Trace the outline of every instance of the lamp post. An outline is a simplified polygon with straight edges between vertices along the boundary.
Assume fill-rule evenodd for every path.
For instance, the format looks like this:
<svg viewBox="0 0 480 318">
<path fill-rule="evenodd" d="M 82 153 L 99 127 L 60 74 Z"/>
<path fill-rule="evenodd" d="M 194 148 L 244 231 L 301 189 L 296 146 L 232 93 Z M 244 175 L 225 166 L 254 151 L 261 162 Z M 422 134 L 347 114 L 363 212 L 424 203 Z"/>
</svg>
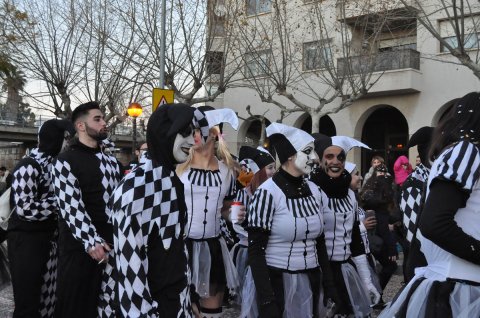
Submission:
<svg viewBox="0 0 480 318">
<path fill-rule="evenodd" d="M 132 147 L 132 154 L 136 155 L 135 154 L 136 146 L 136 132 L 137 134 L 136 119 L 142 114 L 143 110 L 142 107 L 139 103 L 135 103 L 135 102 L 130 104 L 127 110 L 128 115 L 133 118 L 133 126 Z"/>
</svg>

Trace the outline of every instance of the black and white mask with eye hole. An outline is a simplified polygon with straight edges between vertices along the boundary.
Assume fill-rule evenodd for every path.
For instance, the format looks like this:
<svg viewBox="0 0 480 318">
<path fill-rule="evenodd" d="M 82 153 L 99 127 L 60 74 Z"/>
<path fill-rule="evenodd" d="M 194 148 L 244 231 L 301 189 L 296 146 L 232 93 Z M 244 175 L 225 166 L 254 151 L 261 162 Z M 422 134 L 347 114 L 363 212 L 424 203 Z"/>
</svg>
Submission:
<svg viewBox="0 0 480 318">
<path fill-rule="evenodd" d="M 294 163 L 297 169 L 301 171 L 305 174 L 309 174 L 312 170 L 318 157 L 315 151 L 314 150 L 314 143 L 310 142 L 303 148 L 299 151 L 297 152 L 296 157 Z"/>
<path fill-rule="evenodd" d="M 192 125 L 190 125 L 182 131 L 177 134 L 174 142 L 173 149 L 173 156 L 177 163 L 182 163 L 186 161 L 188 157 L 190 149 L 195 143 L 194 138 L 194 129 Z"/>
</svg>

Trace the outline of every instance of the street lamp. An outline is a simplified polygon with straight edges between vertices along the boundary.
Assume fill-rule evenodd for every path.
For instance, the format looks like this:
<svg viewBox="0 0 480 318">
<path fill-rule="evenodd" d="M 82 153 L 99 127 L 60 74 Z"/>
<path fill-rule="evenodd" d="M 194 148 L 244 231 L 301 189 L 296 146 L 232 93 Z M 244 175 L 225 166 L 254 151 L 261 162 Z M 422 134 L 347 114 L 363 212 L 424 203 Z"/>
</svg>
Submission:
<svg viewBox="0 0 480 318">
<path fill-rule="evenodd" d="M 141 115 L 143 111 L 142 106 L 138 103 L 134 103 L 136 102 L 130 104 L 127 110 L 128 115 L 133 118 L 133 129 L 132 144 L 133 142 L 132 149 L 132 154 L 134 154 L 135 156 L 136 144 L 136 129 L 137 131 L 136 123 L 136 119 Z"/>
</svg>

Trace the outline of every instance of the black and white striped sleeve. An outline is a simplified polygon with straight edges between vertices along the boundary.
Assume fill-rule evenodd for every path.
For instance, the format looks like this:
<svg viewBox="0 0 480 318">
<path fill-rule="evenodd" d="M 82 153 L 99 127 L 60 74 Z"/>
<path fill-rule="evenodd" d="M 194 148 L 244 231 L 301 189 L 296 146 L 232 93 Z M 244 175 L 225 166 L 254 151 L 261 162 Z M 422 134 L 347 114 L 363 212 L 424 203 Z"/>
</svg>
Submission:
<svg viewBox="0 0 480 318">
<path fill-rule="evenodd" d="M 240 189 L 242 190 L 237 191 L 236 198 L 235 196 L 235 201 L 240 202 L 246 207 L 249 205 L 249 198 L 247 194 L 245 189 Z"/>
<path fill-rule="evenodd" d="M 40 185 L 40 179 L 42 172 L 30 164 L 26 163 L 25 164 L 17 168 L 13 174 L 12 188 L 17 215 L 21 218 L 28 221 L 43 221 L 49 218 L 52 213 L 56 210 L 56 204 L 54 195 L 52 193 L 45 195 L 39 196 L 38 193 Z"/>
<path fill-rule="evenodd" d="M 224 199 L 225 200 L 232 200 L 235 198 L 236 194 L 236 184 L 233 172 L 230 172 L 228 175 L 227 182 L 228 180 L 228 187 L 229 187 Z"/>
<path fill-rule="evenodd" d="M 461 188 L 470 193 L 480 176 L 480 155 L 478 147 L 471 143 L 464 141 L 462 141 L 442 153 L 436 161 L 438 163 L 438 167 L 436 170 L 437 174 L 429 176 L 431 179 L 438 178 L 448 181 L 452 181 L 459 184 Z"/>
<path fill-rule="evenodd" d="M 68 162 L 57 159 L 53 164 L 52 173 L 54 190 L 60 213 L 60 217 L 66 222 L 71 231 L 74 238 L 82 243 L 86 252 L 97 243 L 102 243 L 105 241 L 97 234 L 95 226 L 92 223 L 91 219 L 86 210 L 82 198 L 82 194 L 79 188 L 79 182 L 71 171 L 71 168 Z"/>
<path fill-rule="evenodd" d="M 266 231 L 270 231 L 272 226 L 273 216 L 275 211 L 273 195 L 265 189 L 261 188 L 256 190 L 248 207 L 248 229 L 258 228 L 262 229 Z"/>
</svg>

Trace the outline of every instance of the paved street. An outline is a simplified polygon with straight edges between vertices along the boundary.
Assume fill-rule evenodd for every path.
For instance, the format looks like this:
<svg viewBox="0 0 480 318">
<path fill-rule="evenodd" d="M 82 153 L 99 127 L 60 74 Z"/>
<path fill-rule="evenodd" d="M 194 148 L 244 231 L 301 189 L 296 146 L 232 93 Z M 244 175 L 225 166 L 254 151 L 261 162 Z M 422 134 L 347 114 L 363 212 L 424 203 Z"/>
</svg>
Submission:
<svg viewBox="0 0 480 318">
<path fill-rule="evenodd" d="M 0 291 L 0 318 L 8 318 L 12 317 L 13 309 L 13 296 L 11 287 L 10 286 Z M 399 266 L 395 275 L 393 275 L 391 280 L 387 286 L 384 292 L 384 299 L 386 302 L 391 300 L 395 295 L 400 288 L 403 277 L 401 274 L 401 260 L 398 261 Z M 231 308 L 226 308 L 224 312 L 224 318 L 238 318 L 239 314 L 239 308 L 233 307 Z M 372 316 L 376 318 L 380 311 L 376 310 Z"/>
</svg>

